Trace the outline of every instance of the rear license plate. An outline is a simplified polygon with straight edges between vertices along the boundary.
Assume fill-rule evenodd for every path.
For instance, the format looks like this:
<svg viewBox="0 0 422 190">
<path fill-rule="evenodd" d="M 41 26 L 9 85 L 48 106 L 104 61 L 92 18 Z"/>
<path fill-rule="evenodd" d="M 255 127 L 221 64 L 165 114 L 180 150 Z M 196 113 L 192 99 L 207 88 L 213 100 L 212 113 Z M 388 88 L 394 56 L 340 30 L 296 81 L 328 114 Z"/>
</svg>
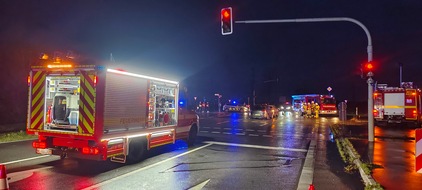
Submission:
<svg viewBox="0 0 422 190">
<path fill-rule="evenodd" d="M 40 148 L 36 149 L 36 153 L 46 155 L 51 155 L 52 154 L 52 150 L 48 149 L 38 149 Z"/>
</svg>

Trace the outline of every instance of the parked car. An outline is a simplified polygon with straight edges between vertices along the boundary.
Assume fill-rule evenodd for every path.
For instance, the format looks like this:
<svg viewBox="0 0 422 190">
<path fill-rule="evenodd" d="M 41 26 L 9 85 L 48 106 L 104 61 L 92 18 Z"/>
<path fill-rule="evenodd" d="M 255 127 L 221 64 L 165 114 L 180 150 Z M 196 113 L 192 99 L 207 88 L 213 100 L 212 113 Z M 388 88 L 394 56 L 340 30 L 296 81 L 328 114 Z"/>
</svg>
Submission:
<svg viewBox="0 0 422 190">
<path fill-rule="evenodd" d="M 278 113 L 279 113 L 278 109 L 273 105 L 256 105 L 252 107 L 251 112 L 251 118 L 254 119 L 270 119 L 278 117 Z"/>
</svg>

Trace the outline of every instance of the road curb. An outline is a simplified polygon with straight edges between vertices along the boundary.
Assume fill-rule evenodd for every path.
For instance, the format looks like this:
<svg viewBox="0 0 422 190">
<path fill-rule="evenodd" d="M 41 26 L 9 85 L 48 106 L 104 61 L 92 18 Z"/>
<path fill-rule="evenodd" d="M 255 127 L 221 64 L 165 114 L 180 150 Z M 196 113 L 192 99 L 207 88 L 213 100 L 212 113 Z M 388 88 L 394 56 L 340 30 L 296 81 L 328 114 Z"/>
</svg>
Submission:
<svg viewBox="0 0 422 190">
<path fill-rule="evenodd" d="M 373 186 L 377 184 L 378 184 L 373 178 L 370 174 L 366 174 L 363 169 L 362 167 L 362 163 L 359 158 L 360 156 L 361 155 L 357 156 L 352 149 L 354 147 L 349 147 L 351 146 L 347 143 L 343 143 L 344 139 L 345 138 L 340 138 L 337 140 L 341 141 L 341 144 L 347 144 L 346 147 L 348 154 L 352 156 L 353 159 L 353 163 L 358 167 L 361 177 L 365 184 L 365 186 Z"/>
</svg>

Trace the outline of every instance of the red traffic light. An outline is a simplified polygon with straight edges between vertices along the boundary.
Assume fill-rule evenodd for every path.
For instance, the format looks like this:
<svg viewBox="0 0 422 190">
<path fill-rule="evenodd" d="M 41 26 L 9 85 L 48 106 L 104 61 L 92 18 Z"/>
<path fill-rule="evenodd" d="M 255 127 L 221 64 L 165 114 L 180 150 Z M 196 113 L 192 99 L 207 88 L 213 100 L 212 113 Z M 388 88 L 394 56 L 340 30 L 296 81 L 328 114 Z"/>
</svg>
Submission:
<svg viewBox="0 0 422 190">
<path fill-rule="evenodd" d="M 371 77 L 373 76 L 373 71 L 375 68 L 374 63 L 372 62 L 368 62 L 364 64 L 363 67 L 362 69 L 361 67 L 362 75 L 362 76 L 366 76 Z"/>
<path fill-rule="evenodd" d="M 230 7 L 226 8 L 221 9 L 221 25 L 222 35 L 225 35 L 232 34 L 233 30 L 233 23 L 232 12 L 232 8 Z"/>
<path fill-rule="evenodd" d="M 222 17 L 226 19 L 228 19 L 229 18 L 231 14 L 230 10 L 226 9 L 223 9 L 222 12 Z"/>
<path fill-rule="evenodd" d="M 370 62 L 369 62 L 365 64 L 365 69 L 369 71 L 372 71 L 373 69 L 373 64 Z"/>
</svg>

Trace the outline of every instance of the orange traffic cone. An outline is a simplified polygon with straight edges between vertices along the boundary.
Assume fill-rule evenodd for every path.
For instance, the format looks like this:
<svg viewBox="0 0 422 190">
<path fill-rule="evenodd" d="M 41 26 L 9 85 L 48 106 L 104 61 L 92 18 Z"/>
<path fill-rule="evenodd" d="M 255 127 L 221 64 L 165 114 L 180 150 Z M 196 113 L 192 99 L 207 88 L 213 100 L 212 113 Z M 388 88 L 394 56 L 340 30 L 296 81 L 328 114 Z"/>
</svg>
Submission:
<svg viewBox="0 0 422 190">
<path fill-rule="evenodd" d="M 315 190 L 313 183 L 312 185 L 311 183 L 308 189 L 309 190 Z"/>
<path fill-rule="evenodd" d="M 6 168 L 5 166 L 0 164 L 0 190 L 9 190 L 8 180 L 7 177 Z"/>
</svg>

